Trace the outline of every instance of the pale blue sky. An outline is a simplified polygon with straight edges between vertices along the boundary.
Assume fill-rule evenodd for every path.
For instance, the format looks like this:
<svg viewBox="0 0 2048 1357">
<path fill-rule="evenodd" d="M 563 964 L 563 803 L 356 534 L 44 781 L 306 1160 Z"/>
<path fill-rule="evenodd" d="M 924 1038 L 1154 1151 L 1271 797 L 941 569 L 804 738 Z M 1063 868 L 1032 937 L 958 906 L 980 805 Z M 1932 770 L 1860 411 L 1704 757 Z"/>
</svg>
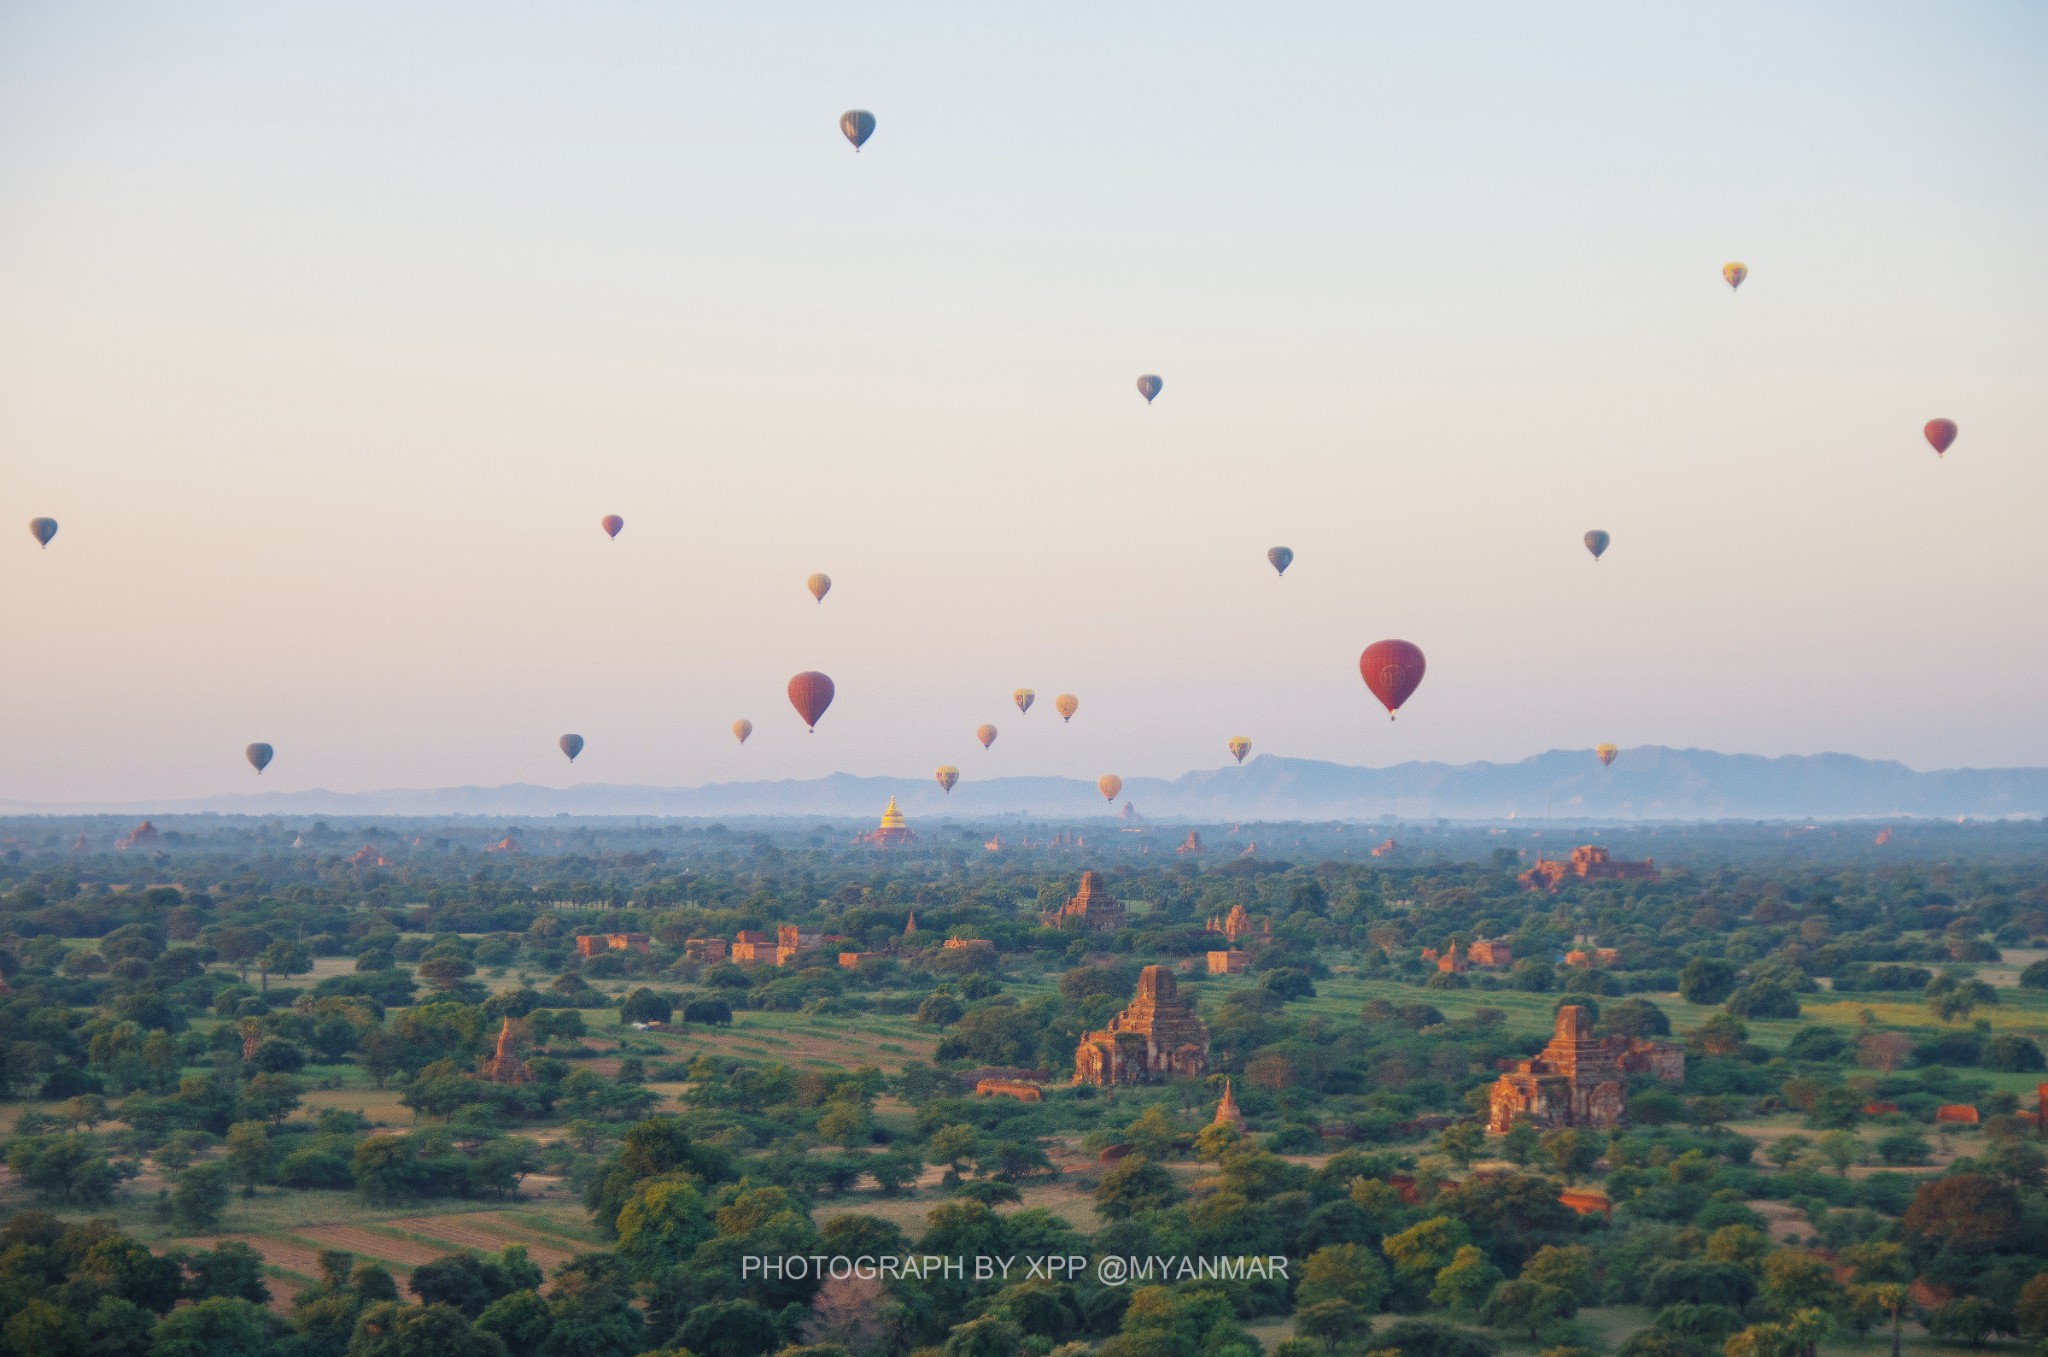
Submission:
<svg viewBox="0 0 2048 1357">
<path fill-rule="evenodd" d="M 2 798 L 168 797 L 253 787 L 242 745 L 277 745 L 266 788 L 588 780 L 675 783 L 833 771 L 1164 775 L 1224 760 L 1223 741 L 1345 762 L 1499 758 L 1611 739 L 1773 753 L 1834 749 L 1934 766 L 2048 762 L 2040 703 L 2048 651 L 2048 11 L 2037 5 L 1192 6 L 115 5 L 0 3 L 0 531 Z M 1357 651 L 1390 635 L 1424 647 L 1430 675 L 1392 726 L 1357 680 Z M 834 674 L 841 696 L 815 737 L 787 709 L 783 681 L 811 666 Z M 858 105 L 880 128 L 856 157 L 835 122 Z M 1918 436 L 1937 414 L 1963 427 L 1943 463 Z M 39 513 L 64 524 L 46 553 L 20 527 Z M 1615 539 L 1597 567 L 1578 543 L 1596 525 Z M 554 748 L 567 729 L 590 741 L 573 771 Z M 1275 542 L 1299 553 L 1284 581 L 1263 562 Z M 813 569 L 837 581 L 821 608 L 802 589 Z M 1753 270 L 1739 296 L 1718 279 L 1729 258 Z M 1062 689 L 1084 702 L 1070 727 L 1049 710 Z M 1146 371 L 1167 383 L 1149 409 L 1132 385 Z"/>
</svg>

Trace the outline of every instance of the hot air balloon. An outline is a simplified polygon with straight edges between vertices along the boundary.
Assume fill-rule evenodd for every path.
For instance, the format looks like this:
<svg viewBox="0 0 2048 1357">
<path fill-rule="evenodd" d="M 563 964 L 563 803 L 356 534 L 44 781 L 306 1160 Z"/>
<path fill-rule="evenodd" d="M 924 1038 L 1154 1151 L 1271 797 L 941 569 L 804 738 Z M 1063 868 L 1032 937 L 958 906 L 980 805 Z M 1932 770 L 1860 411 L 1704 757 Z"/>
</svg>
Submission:
<svg viewBox="0 0 2048 1357">
<path fill-rule="evenodd" d="M 1611 766 L 1618 753 L 1618 747 L 1611 743 L 1602 743 L 1595 747 L 1595 754 L 1603 766 Z"/>
<path fill-rule="evenodd" d="M 1740 262 L 1730 262 L 1724 265 L 1722 275 L 1732 291 L 1738 289 L 1746 279 L 1748 272 L 1746 265 Z"/>
<path fill-rule="evenodd" d="M 1137 388 L 1149 405 L 1163 389 L 1163 381 L 1159 376 L 1147 374 L 1138 378 L 1136 384 Z"/>
<path fill-rule="evenodd" d="M 1585 546 L 1597 562 L 1608 548 L 1611 541 L 1610 534 L 1603 530 L 1596 529 L 1586 533 L 1584 539 Z"/>
<path fill-rule="evenodd" d="M 787 694 L 792 705 L 812 731 L 832 702 L 836 691 L 832 680 L 825 674 L 814 671 L 806 671 L 793 677 L 788 683 Z"/>
<path fill-rule="evenodd" d="M 822 603 L 822 600 L 831 589 L 832 583 L 830 577 L 822 573 L 814 573 L 807 578 L 806 585 L 807 589 L 818 602 Z"/>
<path fill-rule="evenodd" d="M 1251 748 L 1251 742 L 1248 738 L 1240 736 L 1231 738 L 1227 742 L 1227 747 L 1237 763 L 1241 764 Z"/>
<path fill-rule="evenodd" d="M 1055 709 L 1061 717 L 1064 723 L 1070 721 L 1078 708 L 1078 698 L 1071 694 L 1059 694 L 1054 701 Z"/>
<path fill-rule="evenodd" d="M 624 526 L 624 519 L 615 513 L 604 517 L 601 521 L 601 526 L 610 538 L 615 539 Z"/>
<path fill-rule="evenodd" d="M 1019 688 L 1013 692 L 1013 700 L 1022 714 L 1028 712 L 1035 701 L 1035 692 L 1027 688 Z"/>
<path fill-rule="evenodd" d="M 1422 652 L 1413 644 L 1399 640 L 1387 640 L 1372 644 L 1360 655 L 1359 668 L 1366 685 L 1389 711 L 1391 720 L 1395 711 L 1413 694 L 1424 676 L 1426 662 Z"/>
<path fill-rule="evenodd" d="M 977 727 L 975 733 L 976 737 L 985 749 L 991 746 L 997 736 L 997 729 L 994 725 L 985 723 Z"/>
<path fill-rule="evenodd" d="M 579 734 L 563 734 L 558 741 L 559 747 L 572 764 L 583 749 L 585 744 L 584 738 Z"/>
<path fill-rule="evenodd" d="M 935 778 L 944 791 L 949 795 L 959 778 L 959 769 L 951 765 L 941 765 L 935 771 Z"/>
<path fill-rule="evenodd" d="M 1283 576 L 1294 560 L 1294 553 L 1291 548 L 1283 546 L 1277 546 L 1269 549 L 1267 553 L 1267 558 L 1278 574 Z"/>
<path fill-rule="evenodd" d="M 875 131 L 876 121 L 873 114 L 865 110 L 850 110 L 842 114 L 839 124 L 843 133 L 858 152 Z"/>
<path fill-rule="evenodd" d="M 752 733 L 754 727 L 751 721 L 743 718 L 732 722 L 731 730 L 737 741 L 743 745 Z"/>
<path fill-rule="evenodd" d="M 1105 774 L 1098 779 L 1097 787 L 1106 801 L 1113 802 L 1121 790 L 1123 785 L 1120 777 L 1114 774 Z"/>
<path fill-rule="evenodd" d="M 55 519 L 47 517 L 37 517 L 30 521 L 29 528 L 33 537 L 45 548 L 58 532 L 58 524 Z"/>
<path fill-rule="evenodd" d="M 256 742 L 248 745 L 245 750 L 245 757 L 251 765 L 260 775 L 273 760 L 274 751 L 270 743 Z"/>
<path fill-rule="evenodd" d="M 1924 427 L 1924 435 L 1929 443 L 1936 451 L 1938 455 L 1944 454 L 1953 443 L 1958 435 L 1958 427 L 1954 421 L 1944 418 L 1938 418 L 1928 422 Z M 53 533 L 56 525 L 49 520 L 36 521 L 49 523 Z"/>
</svg>

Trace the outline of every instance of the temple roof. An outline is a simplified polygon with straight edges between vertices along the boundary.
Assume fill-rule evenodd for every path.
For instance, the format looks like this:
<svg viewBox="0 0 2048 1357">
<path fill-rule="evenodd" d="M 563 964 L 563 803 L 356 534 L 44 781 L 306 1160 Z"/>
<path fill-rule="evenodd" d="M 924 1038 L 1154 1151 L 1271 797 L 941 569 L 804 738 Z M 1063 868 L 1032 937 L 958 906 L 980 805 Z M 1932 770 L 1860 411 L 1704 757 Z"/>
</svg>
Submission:
<svg viewBox="0 0 2048 1357">
<path fill-rule="evenodd" d="M 891 796 L 881 818 L 879 827 L 884 830 L 893 829 L 902 829 L 906 827 L 906 820 L 898 808 L 895 799 Z"/>
</svg>

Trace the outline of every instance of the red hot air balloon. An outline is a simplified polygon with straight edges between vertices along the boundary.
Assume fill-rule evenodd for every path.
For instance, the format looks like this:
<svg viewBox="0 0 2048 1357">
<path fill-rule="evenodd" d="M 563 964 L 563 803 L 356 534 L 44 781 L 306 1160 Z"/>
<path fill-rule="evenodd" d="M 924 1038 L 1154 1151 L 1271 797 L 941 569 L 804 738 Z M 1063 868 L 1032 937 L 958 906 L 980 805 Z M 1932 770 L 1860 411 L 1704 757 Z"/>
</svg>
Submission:
<svg viewBox="0 0 2048 1357">
<path fill-rule="evenodd" d="M 1360 655 L 1359 668 L 1366 685 L 1388 710 L 1391 720 L 1395 711 L 1414 693 L 1424 676 L 1426 665 L 1423 653 L 1413 644 L 1399 640 L 1386 640 L 1372 644 Z"/>
<path fill-rule="evenodd" d="M 621 516 L 615 514 L 605 515 L 601 522 L 601 526 L 610 538 L 615 539 L 623 528 L 625 522 Z"/>
<path fill-rule="evenodd" d="M 817 723 L 833 701 L 836 691 L 832 680 L 822 672 L 806 671 L 795 676 L 788 682 L 787 695 L 792 705 L 813 732 Z"/>
<path fill-rule="evenodd" d="M 1928 422 L 1924 427 L 1924 436 L 1939 455 L 1944 454 L 1953 443 L 1958 435 L 1958 426 L 1954 421 L 1944 418 L 1938 418 Z"/>
</svg>

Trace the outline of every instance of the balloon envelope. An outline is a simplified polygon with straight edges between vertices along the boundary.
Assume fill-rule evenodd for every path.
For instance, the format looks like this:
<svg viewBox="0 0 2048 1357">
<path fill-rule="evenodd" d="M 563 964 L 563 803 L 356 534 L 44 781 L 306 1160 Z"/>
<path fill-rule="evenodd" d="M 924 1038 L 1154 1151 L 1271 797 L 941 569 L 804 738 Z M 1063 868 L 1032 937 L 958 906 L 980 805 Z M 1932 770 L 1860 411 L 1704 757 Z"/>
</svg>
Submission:
<svg viewBox="0 0 2048 1357">
<path fill-rule="evenodd" d="M 58 524 L 55 519 L 47 517 L 37 517 L 30 521 L 29 528 L 33 537 L 45 548 L 58 532 Z"/>
<path fill-rule="evenodd" d="M 828 575 L 821 573 L 814 573 L 808 577 L 805 585 L 816 601 L 821 603 L 823 598 L 831 590 L 832 582 Z"/>
<path fill-rule="evenodd" d="M 1596 529 L 1586 533 L 1583 540 L 1586 547 L 1597 562 L 1611 543 L 1610 534 L 1605 531 Z"/>
<path fill-rule="evenodd" d="M 604 517 L 601 521 L 601 526 L 610 538 L 616 538 L 624 525 L 624 520 L 620 515 L 612 514 Z"/>
<path fill-rule="evenodd" d="M 872 135 L 876 127 L 874 114 L 865 110 L 850 110 L 842 114 L 839 125 L 844 135 L 858 151 Z"/>
<path fill-rule="evenodd" d="M 1361 655 L 1359 662 L 1361 675 L 1368 687 L 1392 715 L 1415 691 L 1423 678 L 1426 666 L 1425 658 L 1417 646 L 1402 640 L 1387 640 L 1372 644 Z"/>
<path fill-rule="evenodd" d="M 1055 709 L 1062 718 L 1063 722 L 1070 721 L 1078 708 L 1078 698 L 1071 694 L 1062 694 L 1057 696 L 1054 702 Z"/>
<path fill-rule="evenodd" d="M 754 729 L 752 721 L 745 719 L 740 719 L 732 722 L 731 731 L 739 743 L 744 744 Z"/>
<path fill-rule="evenodd" d="M 583 737 L 578 734 L 563 734 L 558 741 L 559 748 L 572 763 L 583 750 L 585 742 Z"/>
<path fill-rule="evenodd" d="M 1603 743 L 1596 746 L 1595 750 L 1596 756 L 1603 766 L 1611 766 L 1618 753 L 1618 747 L 1610 743 Z"/>
<path fill-rule="evenodd" d="M 1291 548 L 1283 546 L 1278 546 L 1268 549 L 1267 558 L 1278 574 L 1283 575 L 1292 563 L 1295 554 Z"/>
<path fill-rule="evenodd" d="M 959 779 L 959 769 L 951 765 L 941 765 L 935 771 L 935 779 L 948 795 Z"/>
<path fill-rule="evenodd" d="M 1732 290 L 1738 289 L 1746 279 L 1748 272 L 1746 265 L 1740 262 L 1730 262 L 1724 265 L 1722 276 Z"/>
<path fill-rule="evenodd" d="M 997 736 L 997 729 L 994 725 L 984 723 L 976 728 L 976 737 L 985 749 L 991 746 Z"/>
<path fill-rule="evenodd" d="M 248 745 L 245 750 L 245 758 L 260 775 L 271 762 L 274 756 L 274 749 L 269 743 L 257 742 Z"/>
<path fill-rule="evenodd" d="M 1013 692 L 1013 700 L 1021 713 L 1027 713 L 1035 701 L 1035 692 L 1027 688 L 1019 688 Z"/>
<path fill-rule="evenodd" d="M 1156 375 L 1147 374 L 1138 378 L 1136 384 L 1138 390 L 1148 403 L 1153 401 L 1163 388 L 1163 380 Z"/>
<path fill-rule="evenodd" d="M 825 674 L 814 671 L 806 671 L 795 676 L 788 682 L 787 695 L 792 705 L 812 730 L 832 702 L 836 691 L 832 680 Z"/>
<path fill-rule="evenodd" d="M 1958 434 L 1958 427 L 1954 421 L 1943 418 L 1938 418 L 1928 422 L 1924 427 L 1924 436 L 1939 455 L 1945 453 L 1955 440 Z"/>
<path fill-rule="evenodd" d="M 1098 779 L 1098 789 L 1106 801 L 1113 801 L 1121 790 L 1123 785 L 1120 777 L 1114 774 L 1105 774 Z"/>
<path fill-rule="evenodd" d="M 1241 764 L 1251 748 L 1251 742 L 1247 737 L 1232 737 L 1227 743 L 1227 747 L 1237 763 Z"/>
</svg>

